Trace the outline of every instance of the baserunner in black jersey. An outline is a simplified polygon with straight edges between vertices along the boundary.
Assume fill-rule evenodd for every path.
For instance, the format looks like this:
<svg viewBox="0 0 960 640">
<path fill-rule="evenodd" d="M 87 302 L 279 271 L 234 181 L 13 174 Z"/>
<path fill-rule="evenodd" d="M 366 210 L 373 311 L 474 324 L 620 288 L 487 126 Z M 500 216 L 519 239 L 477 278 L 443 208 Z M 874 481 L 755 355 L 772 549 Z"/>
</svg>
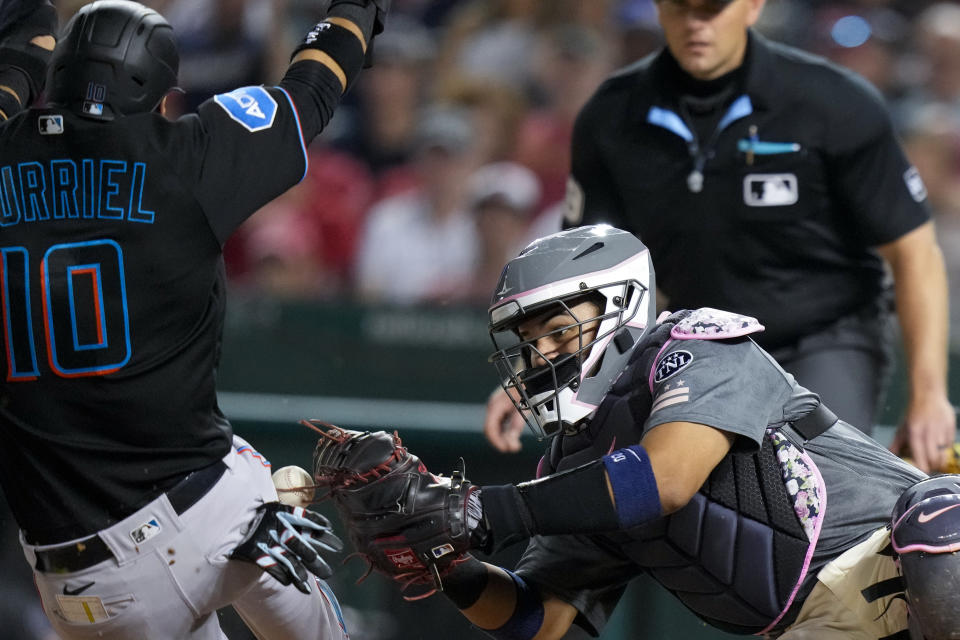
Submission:
<svg viewBox="0 0 960 640">
<path fill-rule="evenodd" d="M 173 31 L 161 15 L 135 2 L 104 0 L 84 6 L 64 29 L 50 61 L 47 88 L 50 107 L 24 110 L 0 126 L 0 293 L 2 297 L 4 379 L 0 383 L 0 482 L 17 522 L 45 610 L 60 638 L 221 638 L 216 610 L 232 603 L 259 638 L 347 638 L 336 601 L 324 582 L 307 575 L 329 571 L 317 552 L 338 546 L 322 516 L 279 505 L 267 461 L 234 434 L 216 404 L 215 381 L 224 311 L 223 242 L 251 213 L 298 182 L 307 170 L 306 146 L 327 123 L 345 88 L 357 77 L 373 35 L 381 30 L 389 0 L 334 0 L 327 15 L 299 45 L 280 85 L 239 88 L 206 101 L 196 113 L 171 121 L 163 117 L 164 97 L 177 83 L 178 51 Z"/>
<path fill-rule="evenodd" d="M 565 227 L 604 221 L 634 233 L 646 244 L 663 275 L 658 283 L 671 308 L 717 307 L 757 317 L 768 328 L 757 341 L 805 386 L 818 393 L 843 419 L 870 433 L 889 370 L 893 325 L 890 312 L 894 292 L 885 280 L 884 261 L 891 267 L 909 378 L 909 402 L 894 447 L 910 444 L 915 462 L 927 471 L 939 467 L 955 434 L 955 416 L 946 394 L 947 344 L 947 295 L 945 271 L 929 214 L 923 181 L 905 158 L 880 95 L 862 78 L 822 59 L 770 41 L 750 29 L 762 11 L 764 0 L 657 0 L 655 4 L 666 42 L 664 49 L 617 72 L 606 80 L 577 117 L 572 146 L 572 174 L 568 187 Z"/>
</svg>

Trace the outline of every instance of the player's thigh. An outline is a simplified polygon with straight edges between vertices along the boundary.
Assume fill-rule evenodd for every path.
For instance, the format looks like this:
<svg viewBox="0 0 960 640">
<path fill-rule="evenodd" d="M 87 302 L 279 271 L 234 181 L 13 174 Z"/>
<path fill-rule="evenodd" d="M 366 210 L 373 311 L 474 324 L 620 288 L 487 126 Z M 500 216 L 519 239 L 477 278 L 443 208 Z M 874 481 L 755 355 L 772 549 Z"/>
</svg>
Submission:
<svg viewBox="0 0 960 640">
<path fill-rule="evenodd" d="M 169 571 L 168 561 L 156 553 L 148 553 L 136 561 L 120 566 L 112 559 L 84 570 L 68 574 L 35 574 L 36 585 L 49 620 L 59 637 L 65 640 L 84 640 L 91 638 L 106 640 L 189 638 L 193 640 L 219 640 L 223 638 L 215 615 L 198 617 L 183 598 L 176 581 Z"/>
<path fill-rule="evenodd" d="M 819 349 L 815 351 L 798 353 L 793 357 L 780 363 L 783 368 L 795 376 L 798 383 L 819 395 L 823 403 L 842 419 L 868 434 L 872 432 L 881 395 L 885 384 L 888 367 L 886 356 L 881 348 L 838 347 Z"/>
<path fill-rule="evenodd" d="M 877 636 L 868 631 L 861 630 L 856 617 L 834 595 L 829 589 L 822 584 L 818 583 L 805 602 L 796 623 L 780 636 L 777 640 L 876 640 Z"/>
<path fill-rule="evenodd" d="M 344 640 L 348 638 L 339 604 L 330 587 L 322 580 L 311 581 L 311 594 L 304 594 L 291 585 L 285 587 L 263 572 L 255 587 L 234 602 L 234 608 L 250 629 L 260 640 L 283 640 L 294 638 L 301 640 Z"/>
</svg>

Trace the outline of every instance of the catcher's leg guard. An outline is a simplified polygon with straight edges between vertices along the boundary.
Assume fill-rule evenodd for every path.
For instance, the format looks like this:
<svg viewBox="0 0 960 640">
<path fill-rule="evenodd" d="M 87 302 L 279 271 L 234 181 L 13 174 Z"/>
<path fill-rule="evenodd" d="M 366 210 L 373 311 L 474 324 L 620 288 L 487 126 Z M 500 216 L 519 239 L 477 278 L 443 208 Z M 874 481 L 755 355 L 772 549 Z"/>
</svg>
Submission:
<svg viewBox="0 0 960 640">
<path fill-rule="evenodd" d="M 907 489 L 894 507 L 891 539 L 906 587 L 906 596 L 912 620 L 922 633 L 925 640 L 960 640 L 960 541 L 960 475 L 943 475 L 924 480 Z"/>
</svg>

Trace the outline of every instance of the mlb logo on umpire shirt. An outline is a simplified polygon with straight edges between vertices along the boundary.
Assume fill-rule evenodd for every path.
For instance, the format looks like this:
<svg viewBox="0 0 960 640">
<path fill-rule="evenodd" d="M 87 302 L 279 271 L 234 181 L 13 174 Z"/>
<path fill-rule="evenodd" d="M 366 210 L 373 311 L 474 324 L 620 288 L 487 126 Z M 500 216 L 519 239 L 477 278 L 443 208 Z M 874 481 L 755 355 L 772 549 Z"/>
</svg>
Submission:
<svg viewBox="0 0 960 640">
<path fill-rule="evenodd" d="M 745 177 L 743 186 L 744 202 L 749 206 L 756 207 L 789 206 L 797 203 L 799 196 L 798 181 L 795 174 L 750 174 Z"/>
</svg>

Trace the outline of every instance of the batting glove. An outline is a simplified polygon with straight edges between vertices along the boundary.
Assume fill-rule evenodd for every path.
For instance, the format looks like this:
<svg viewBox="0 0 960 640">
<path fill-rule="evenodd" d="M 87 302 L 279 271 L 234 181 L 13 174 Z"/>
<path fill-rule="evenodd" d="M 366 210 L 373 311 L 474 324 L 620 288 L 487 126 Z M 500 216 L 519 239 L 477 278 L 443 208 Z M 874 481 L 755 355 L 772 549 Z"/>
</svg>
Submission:
<svg viewBox="0 0 960 640">
<path fill-rule="evenodd" d="M 339 552 L 343 547 L 342 541 L 333 533 L 329 520 L 317 513 L 300 507 L 293 507 L 277 502 L 270 502 L 259 507 L 257 519 L 251 524 L 250 533 L 231 554 L 231 558 L 255 563 L 263 570 L 284 585 L 294 584 L 301 592 L 308 594 L 311 590 L 308 572 L 324 579 L 329 577 L 334 573 L 321 554 Z"/>
</svg>

